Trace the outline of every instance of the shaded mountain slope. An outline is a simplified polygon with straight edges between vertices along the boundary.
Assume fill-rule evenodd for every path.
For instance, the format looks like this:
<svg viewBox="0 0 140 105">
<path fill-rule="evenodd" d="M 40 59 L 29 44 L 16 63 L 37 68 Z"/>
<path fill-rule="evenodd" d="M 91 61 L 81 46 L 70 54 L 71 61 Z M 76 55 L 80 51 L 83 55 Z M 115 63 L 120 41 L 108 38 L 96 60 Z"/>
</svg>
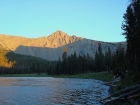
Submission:
<svg viewBox="0 0 140 105">
<path fill-rule="evenodd" d="M 14 51 L 15 53 L 20 54 L 29 55 L 38 57 L 49 60 L 58 60 L 59 56 L 61 59 L 63 52 L 63 50 L 66 46 L 67 52 L 67 54 L 70 55 L 76 52 L 78 56 L 79 55 L 87 54 L 87 52 L 90 56 L 94 57 L 95 55 L 95 53 L 98 47 L 98 43 L 100 43 L 102 44 L 102 48 L 103 52 L 107 51 L 107 50 L 109 46 L 112 52 L 115 51 L 115 50 L 120 43 L 111 43 L 103 42 L 92 40 L 91 40 L 84 38 L 74 36 L 70 36 L 67 34 L 61 31 L 56 31 L 49 36 L 36 38 L 28 38 L 13 36 L 4 35 L 0 35 L 0 44 L 5 48 L 8 50 Z M 124 42 L 121 43 L 123 47 L 126 47 L 126 43 Z"/>
</svg>

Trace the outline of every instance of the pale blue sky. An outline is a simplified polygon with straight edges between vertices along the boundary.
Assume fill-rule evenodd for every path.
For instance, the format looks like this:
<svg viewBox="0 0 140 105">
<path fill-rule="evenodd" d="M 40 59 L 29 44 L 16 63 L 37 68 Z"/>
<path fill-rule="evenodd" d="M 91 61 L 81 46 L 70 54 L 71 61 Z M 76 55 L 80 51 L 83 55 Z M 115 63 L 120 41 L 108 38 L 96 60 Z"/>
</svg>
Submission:
<svg viewBox="0 0 140 105">
<path fill-rule="evenodd" d="M 48 36 L 52 33 L 58 30 L 65 32 L 70 35 L 74 35 L 90 39 L 95 40 L 110 42 L 114 42 L 125 41 L 125 37 L 120 34 L 124 31 L 121 29 L 121 25 L 123 20 L 123 15 L 125 12 L 128 4 L 129 4 L 128 0 L 0 0 L 0 33 L 3 34 L 7 34 L 17 36 L 22 36 L 30 38 L 35 38 L 43 36 Z"/>
</svg>

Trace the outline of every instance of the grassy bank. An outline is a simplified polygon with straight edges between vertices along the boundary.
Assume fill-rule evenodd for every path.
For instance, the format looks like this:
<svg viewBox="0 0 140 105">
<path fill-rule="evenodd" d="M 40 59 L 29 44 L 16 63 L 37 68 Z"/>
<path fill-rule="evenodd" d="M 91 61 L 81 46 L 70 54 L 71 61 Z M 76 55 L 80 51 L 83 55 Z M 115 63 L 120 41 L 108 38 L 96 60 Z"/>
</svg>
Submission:
<svg viewBox="0 0 140 105">
<path fill-rule="evenodd" d="M 50 76 L 44 73 L 41 73 L 39 76 L 36 72 L 35 74 L 6 74 L 0 75 L 0 77 L 48 77 Z"/>
<path fill-rule="evenodd" d="M 80 78 L 93 79 L 98 79 L 104 81 L 108 81 L 112 80 L 113 75 L 111 74 L 113 73 L 105 72 L 99 72 L 97 73 L 96 72 L 92 73 L 81 74 L 75 75 L 58 75 L 53 77 L 58 78 Z"/>
<path fill-rule="evenodd" d="M 98 79 L 104 81 L 108 81 L 112 80 L 112 76 L 113 78 L 112 73 L 106 72 L 99 72 L 97 73 L 95 72 L 93 73 L 80 74 L 76 75 L 60 75 L 52 76 L 50 77 L 60 78 L 78 78 L 93 79 Z M 35 74 L 6 74 L 0 75 L 0 77 L 49 77 L 51 76 L 46 74 L 47 73 L 41 73 L 39 76 L 36 72 Z"/>
</svg>

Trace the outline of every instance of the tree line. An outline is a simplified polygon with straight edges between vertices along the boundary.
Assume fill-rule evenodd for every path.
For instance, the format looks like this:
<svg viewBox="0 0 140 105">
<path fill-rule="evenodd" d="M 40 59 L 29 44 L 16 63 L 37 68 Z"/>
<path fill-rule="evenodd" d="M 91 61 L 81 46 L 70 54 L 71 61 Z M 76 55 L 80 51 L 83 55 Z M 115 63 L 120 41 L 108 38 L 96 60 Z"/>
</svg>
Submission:
<svg viewBox="0 0 140 105">
<path fill-rule="evenodd" d="M 115 52 L 111 52 L 111 50 L 109 46 L 108 49 L 104 54 L 102 50 L 102 46 L 100 42 L 98 45 L 98 49 L 97 50 L 94 58 L 89 55 L 88 53 L 86 54 L 81 55 L 77 55 L 76 52 L 75 52 L 69 56 L 67 56 L 67 51 L 65 50 L 62 55 L 62 61 L 59 56 L 59 60 L 54 63 L 56 64 L 51 65 L 49 71 L 48 69 L 48 74 L 54 75 L 58 75 L 65 74 L 72 75 L 84 73 L 91 72 L 111 71 L 113 71 L 117 70 L 117 71 L 121 70 L 123 73 L 127 69 L 126 58 L 126 53 L 125 49 L 121 46 L 121 43 L 118 47 Z"/>
</svg>

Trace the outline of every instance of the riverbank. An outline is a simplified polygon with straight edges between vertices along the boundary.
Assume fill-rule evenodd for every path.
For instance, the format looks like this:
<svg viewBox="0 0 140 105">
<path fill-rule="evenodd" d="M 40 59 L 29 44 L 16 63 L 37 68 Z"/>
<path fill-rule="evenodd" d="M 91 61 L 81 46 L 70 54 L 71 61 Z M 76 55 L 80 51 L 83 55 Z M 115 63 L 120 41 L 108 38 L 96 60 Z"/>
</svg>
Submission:
<svg viewBox="0 0 140 105">
<path fill-rule="evenodd" d="M 53 77 L 58 78 L 78 78 L 91 79 L 96 79 L 104 81 L 108 82 L 106 81 L 111 81 L 113 77 L 112 73 L 108 72 L 92 72 L 94 73 L 89 73 L 74 75 L 57 75 Z"/>
<path fill-rule="evenodd" d="M 96 79 L 104 81 L 111 81 L 113 76 L 112 73 L 108 72 L 92 72 L 94 73 L 89 73 L 74 75 L 58 75 L 52 76 L 45 73 L 42 73 L 38 75 L 37 73 L 33 74 L 6 74 L 0 75 L 0 77 L 47 77 L 62 78 L 77 78 L 92 79 Z"/>
<path fill-rule="evenodd" d="M 51 77 L 45 73 L 42 73 L 39 75 L 36 73 L 32 74 L 4 74 L 0 75 L 0 77 Z"/>
</svg>

